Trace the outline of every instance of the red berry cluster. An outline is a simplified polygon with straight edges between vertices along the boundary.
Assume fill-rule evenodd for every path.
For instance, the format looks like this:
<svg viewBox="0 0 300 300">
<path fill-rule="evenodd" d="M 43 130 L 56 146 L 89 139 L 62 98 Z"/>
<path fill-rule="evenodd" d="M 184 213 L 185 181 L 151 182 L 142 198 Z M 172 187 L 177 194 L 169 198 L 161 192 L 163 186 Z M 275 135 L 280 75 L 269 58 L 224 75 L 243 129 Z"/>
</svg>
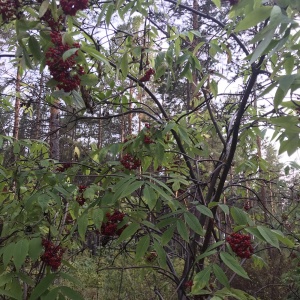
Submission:
<svg viewBox="0 0 300 300">
<path fill-rule="evenodd" d="M 184 287 L 187 288 L 189 288 L 193 286 L 193 281 L 192 280 L 188 280 L 190 281 L 186 281 L 184 284 Z"/>
<path fill-rule="evenodd" d="M 87 8 L 88 8 L 88 0 L 60 0 L 60 4 L 63 11 L 66 15 L 68 15 L 75 16 L 78 10 L 83 10 Z"/>
<path fill-rule="evenodd" d="M 17 14 L 17 10 L 19 6 L 19 1 L 17 0 L 1 0 L 0 3 L 0 14 L 2 15 L 2 19 L 5 21 L 9 21 L 13 16 Z"/>
<path fill-rule="evenodd" d="M 45 14 L 41 17 L 41 20 L 46 22 L 47 24 L 51 29 L 53 31 L 59 32 L 62 29 L 63 25 L 63 15 L 60 15 L 57 20 L 54 19 L 52 13 L 50 9 L 48 9 Z"/>
<path fill-rule="evenodd" d="M 67 44 L 63 44 L 62 39 L 61 33 L 56 31 L 52 31 L 50 35 L 51 36 L 51 40 L 54 46 L 49 48 L 46 54 L 46 63 L 49 67 L 50 73 L 57 82 L 58 82 L 57 87 L 64 90 L 65 92 L 69 92 L 77 88 L 80 84 L 80 78 L 79 76 L 85 74 L 84 70 L 82 66 L 78 65 L 75 59 L 77 52 L 72 55 L 64 61 L 62 57 L 64 52 L 72 48 L 80 48 L 80 44 L 75 43 L 71 46 Z"/>
<path fill-rule="evenodd" d="M 154 251 L 152 251 L 148 253 L 145 258 L 147 262 L 151 263 L 154 262 L 157 257 L 157 253 Z"/>
<path fill-rule="evenodd" d="M 83 185 L 81 185 L 77 188 L 79 189 L 79 194 L 76 199 L 76 200 L 80 206 L 83 206 L 86 200 L 83 195 L 84 191 L 86 190 L 87 186 Z"/>
<path fill-rule="evenodd" d="M 55 246 L 52 242 L 46 239 L 43 239 L 42 242 L 42 246 L 43 246 L 45 250 L 43 255 L 41 256 L 41 260 L 47 265 L 51 267 L 53 270 L 57 270 L 61 264 L 62 257 L 65 250 L 61 247 L 59 245 Z"/>
<path fill-rule="evenodd" d="M 145 126 L 146 130 L 144 138 L 144 143 L 146 144 L 150 144 L 155 143 L 151 138 L 151 134 L 152 136 L 150 129 L 151 127 L 149 123 L 146 123 Z"/>
<path fill-rule="evenodd" d="M 123 231 L 127 226 L 128 225 L 125 225 L 122 227 L 118 229 L 118 227 L 119 223 L 123 221 L 125 214 L 117 210 L 115 210 L 113 214 L 107 213 L 106 214 L 107 221 L 101 225 L 101 233 L 106 236 L 116 236 L 114 235 L 120 236 Z"/>
<path fill-rule="evenodd" d="M 130 170 L 134 170 L 138 169 L 141 165 L 141 161 L 137 158 L 128 153 L 125 153 L 120 161 L 123 166 L 127 169 Z"/>
<path fill-rule="evenodd" d="M 247 211 L 251 209 L 250 201 L 247 201 L 245 202 L 243 207 L 245 211 Z"/>
<path fill-rule="evenodd" d="M 139 79 L 140 82 L 146 82 L 150 80 L 152 74 L 153 76 L 155 73 L 154 69 L 150 68 L 151 69 L 148 69 L 144 75 L 144 76 Z"/>
<path fill-rule="evenodd" d="M 63 172 L 68 169 L 72 166 L 72 163 L 62 163 L 62 166 L 57 167 L 56 170 L 56 171 L 61 172 Z"/>
<path fill-rule="evenodd" d="M 247 259 L 251 257 L 254 251 L 254 250 L 251 244 L 251 239 L 249 235 L 247 235 L 236 233 L 232 233 L 231 235 L 226 238 L 226 240 L 229 244 L 231 248 L 236 254 L 238 257 L 243 258 L 247 258 Z"/>
</svg>

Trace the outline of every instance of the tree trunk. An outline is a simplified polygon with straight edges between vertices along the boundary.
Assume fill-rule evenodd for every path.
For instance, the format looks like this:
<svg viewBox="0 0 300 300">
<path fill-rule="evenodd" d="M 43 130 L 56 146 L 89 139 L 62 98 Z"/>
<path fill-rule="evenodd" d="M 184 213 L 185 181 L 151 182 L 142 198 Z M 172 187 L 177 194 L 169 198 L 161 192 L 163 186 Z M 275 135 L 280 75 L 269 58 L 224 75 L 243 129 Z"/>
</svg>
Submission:
<svg viewBox="0 0 300 300">
<path fill-rule="evenodd" d="M 60 157 L 59 144 L 59 127 L 60 129 L 59 120 L 59 104 L 60 104 L 59 100 L 56 100 L 50 109 L 50 156 L 51 158 L 59 161 Z"/>
<path fill-rule="evenodd" d="M 18 65 L 17 70 L 16 83 L 15 87 L 16 95 L 14 111 L 15 115 L 14 116 L 13 137 L 16 139 L 17 141 L 19 136 L 20 120 L 20 94 L 21 88 L 20 90 L 21 78 L 21 67 L 22 66 Z"/>
</svg>

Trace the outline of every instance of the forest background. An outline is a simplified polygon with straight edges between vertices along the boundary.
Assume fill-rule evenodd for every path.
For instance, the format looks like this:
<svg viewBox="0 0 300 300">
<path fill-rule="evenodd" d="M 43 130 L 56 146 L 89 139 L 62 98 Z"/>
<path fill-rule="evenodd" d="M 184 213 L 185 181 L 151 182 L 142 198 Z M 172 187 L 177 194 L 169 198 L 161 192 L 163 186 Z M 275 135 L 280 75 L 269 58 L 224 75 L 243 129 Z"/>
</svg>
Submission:
<svg viewBox="0 0 300 300">
<path fill-rule="evenodd" d="M 294 161 L 280 161 L 273 144 L 278 145 L 280 154 L 291 155 L 299 148 L 300 83 L 299 0 L 231 0 L 227 1 L 121 0 L 112 1 L 82 0 L 2 0 L 0 4 L 1 101 L 0 106 L 0 299 L 169 299 L 240 299 L 300 299 L 299 208 L 299 165 Z"/>
</svg>

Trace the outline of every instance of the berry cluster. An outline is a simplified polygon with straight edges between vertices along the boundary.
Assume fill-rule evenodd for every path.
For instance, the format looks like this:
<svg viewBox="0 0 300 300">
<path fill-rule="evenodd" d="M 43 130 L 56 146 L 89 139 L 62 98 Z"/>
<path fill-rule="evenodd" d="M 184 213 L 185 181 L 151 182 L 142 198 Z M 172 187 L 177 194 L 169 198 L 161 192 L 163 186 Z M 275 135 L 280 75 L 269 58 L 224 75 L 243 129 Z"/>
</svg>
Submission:
<svg viewBox="0 0 300 300">
<path fill-rule="evenodd" d="M 61 247 L 59 245 L 55 246 L 52 242 L 46 239 L 43 239 L 42 242 L 42 246 L 43 246 L 45 250 L 43 255 L 41 256 L 41 260 L 47 265 L 51 267 L 53 270 L 57 270 L 61 264 L 62 257 L 65 250 Z"/>
<path fill-rule="evenodd" d="M 66 15 L 68 15 L 75 16 L 78 10 L 83 10 L 88 8 L 88 0 L 60 0 L 60 4 L 63 11 Z"/>
<path fill-rule="evenodd" d="M 63 15 L 60 15 L 57 20 L 54 19 L 52 13 L 50 9 L 48 9 L 44 15 L 40 18 L 42 21 L 46 22 L 49 27 L 50 27 L 52 31 L 58 32 L 62 29 L 63 25 Z"/>
<path fill-rule="evenodd" d="M 157 257 L 158 256 L 156 252 L 154 251 L 152 251 L 146 255 L 145 260 L 150 263 L 152 263 Z"/>
<path fill-rule="evenodd" d="M 46 54 L 46 63 L 49 67 L 50 73 L 57 82 L 58 82 L 57 87 L 64 90 L 65 92 L 69 92 L 77 88 L 80 84 L 80 78 L 79 76 L 85 74 L 83 67 L 77 64 L 75 57 L 77 56 L 77 52 L 72 55 L 65 60 L 64 61 L 62 57 L 64 52 L 72 48 L 80 48 L 80 44 L 75 43 L 71 46 L 67 44 L 63 44 L 62 39 L 61 33 L 56 31 L 52 31 L 50 35 L 51 36 L 51 40 L 54 46 L 49 48 Z"/>
<path fill-rule="evenodd" d="M 245 211 L 247 211 L 251 209 L 250 201 L 247 201 L 245 202 L 243 207 Z"/>
<path fill-rule="evenodd" d="M 138 169 L 141 165 L 141 161 L 137 158 L 128 153 L 125 153 L 120 161 L 123 166 L 127 169 L 130 170 L 134 170 Z"/>
<path fill-rule="evenodd" d="M 79 189 L 79 194 L 76 198 L 76 200 L 80 206 L 83 206 L 86 201 L 86 200 L 83 195 L 84 191 L 86 190 L 87 186 L 83 185 L 81 185 L 77 188 Z"/>
<path fill-rule="evenodd" d="M 2 16 L 3 21 L 9 21 L 11 18 L 17 14 L 17 10 L 19 6 L 19 1 L 17 0 L 1 0 L 0 3 L 0 13 Z"/>
<path fill-rule="evenodd" d="M 231 235 L 226 238 L 226 240 L 229 244 L 231 248 L 236 254 L 238 257 L 243 258 L 247 258 L 247 259 L 251 257 L 254 251 L 254 250 L 251 244 L 251 239 L 249 235 L 247 235 L 236 233 L 232 233 Z"/>
<path fill-rule="evenodd" d="M 72 163 L 62 163 L 62 166 L 57 167 L 56 170 L 56 171 L 61 172 L 63 172 L 68 169 L 72 166 Z"/>
<path fill-rule="evenodd" d="M 151 138 L 152 134 L 150 130 L 151 127 L 149 123 L 146 123 L 145 126 L 146 129 L 144 139 L 144 143 L 146 144 L 150 144 L 155 143 Z"/>
<path fill-rule="evenodd" d="M 117 210 L 115 210 L 113 214 L 107 213 L 106 214 L 107 221 L 101 225 L 101 233 L 106 236 L 116 236 L 114 235 L 120 236 L 123 231 L 127 226 L 128 225 L 125 225 L 122 227 L 118 229 L 118 226 L 120 222 L 122 222 L 125 215 L 125 214 Z"/>
<path fill-rule="evenodd" d="M 191 280 L 189 280 L 185 282 L 184 285 L 185 288 L 191 288 L 193 285 L 193 281 Z"/>
<path fill-rule="evenodd" d="M 140 82 L 146 82 L 150 80 L 152 74 L 153 76 L 155 73 L 154 69 L 150 68 L 151 69 L 148 69 L 144 75 L 144 76 L 139 79 Z"/>
</svg>

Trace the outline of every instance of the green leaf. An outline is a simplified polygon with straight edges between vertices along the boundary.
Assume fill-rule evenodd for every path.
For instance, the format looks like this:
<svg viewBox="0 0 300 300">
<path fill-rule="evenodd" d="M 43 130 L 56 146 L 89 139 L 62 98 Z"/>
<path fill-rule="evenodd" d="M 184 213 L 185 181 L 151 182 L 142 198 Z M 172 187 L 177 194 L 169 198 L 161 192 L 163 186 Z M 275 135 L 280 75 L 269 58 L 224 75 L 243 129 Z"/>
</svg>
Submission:
<svg viewBox="0 0 300 300">
<path fill-rule="evenodd" d="M 17 244 L 13 243 L 9 243 L 11 244 L 8 244 L 5 248 L 3 252 L 3 263 L 5 267 L 7 266 L 11 259 L 13 255 L 15 246 Z"/>
<path fill-rule="evenodd" d="M 149 235 L 144 235 L 139 241 L 136 247 L 136 255 L 135 257 L 136 261 L 139 261 L 145 254 L 148 249 L 148 248 L 150 244 L 150 239 Z"/>
<path fill-rule="evenodd" d="M 143 199 L 148 206 L 151 211 L 153 210 L 156 204 L 158 199 L 158 195 L 157 194 L 153 189 L 148 186 L 150 185 L 145 185 L 144 189 L 143 190 Z"/>
<path fill-rule="evenodd" d="M 34 36 L 30 36 L 28 42 L 28 44 L 30 51 L 32 54 L 35 60 L 40 61 L 42 57 L 42 54 L 40 48 L 40 44 L 36 39 Z"/>
<path fill-rule="evenodd" d="M 176 223 L 177 230 L 179 234 L 184 240 L 188 242 L 189 240 L 189 233 L 185 224 L 182 220 L 178 219 Z"/>
<path fill-rule="evenodd" d="M 277 235 L 268 228 L 266 227 L 261 226 L 257 226 L 257 228 L 260 233 L 263 237 L 266 242 L 279 249 L 279 244 L 278 240 Z"/>
<path fill-rule="evenodd" d="M 71 95 L 72 93 L 73 99 L 73 106 L 78 109 L 81 109 L 86 107 L 84 102 L 81 96 L 76 90 L 72 90 Z"/>
<path fill-rule="evenodd" d="M 247 273 L 246 272 L 240 265 L 235 258 L 228 253 L 224 252 L 220 252 L 220 256 L 222 261 L 233 271 L 238 275 L 247 279 L 250 279 Z"/>
<path fill-rule="evenodd" d="M 248 29 L 249 28 L 257 25 L 261 22 L 267 19 L 270 15 L 272 8 L 272 6 L 261 6 L 257 8 L 248 13 L 247 13 L 245 18 L 239 22 L 234 31 L 237 32 Z"/>
<path fill-rule="evenodd" d="M 290 75 L 292 73 L 294 66 L 294 57 L 292 56 L 287 56 L 289 57 L 285 58 L 284 63 L 284 67 L 287 74 Z"/>
<path fill-rule="evenodd" d="M 42 18 L 48 9 L 49 5 L 49 0 L 45 0 L 45 2 L 44 0 L 40 6 L 39 11 L 39 18 Z"/>
<path fill-rule="evenodd" d="M 199 221 L 196 216 L 189 212 L 188 212 L 184 214 L 184 218 L 186 222 L 193 231 L 202 236 L 203 236 L 204 232 L 202 227 Z"/>
<path fill-rule="evenodd" d="M 119 244 L 125 240 L 132 237 L 140 228 L 140 224 L 136 223 L 132 223 L 127 227 L 125 229 L 117 240 L 117 244 Z"/>
<path fill-rule="evenodd" d="M 75 54 L 78 50 L 78 48 L 72 48 L 64 52 L 62 57 L 63 61 L 67 60 L 68 58 Z"/>
<path fill-rule="evenodd" d="M 213 271 L 218 281 L 223 285 L 228 288 L 230 288 L 230 284 L 228 279 L 225 273 L 217 264 L 213 264 Z"/>
<path fill-rule="evenodd" d="M 109 61 L 107 60 L 105 56 L 100 53 L 100 52 L 93 48 L 89 46 L 85 45 L 81 47 L 81 49 L 84 53 L 85 52 L 97 60 L 98 60 L 104 63 L 108 66 L 110 67 Z"/>
<path fill-rule="evenodd" d="M 58 287 L 51 289 L 51 290 L 47 295 L 42 297 L 41 300 L 50 300 L 57 299 L 57 296 L 60 290 L 60 287 Z"/>
<path fill-rule="evenodd" d="M 247 225 L 248 223 L 248 219 L 247 215 L 244 211 L 239 208 L 235 207 L 231 207 L 230 211 L 233 218 L 237 226 L 238 225 Z"/>
<path fill-rule="evenodd" d="M 70 299 L 77 300 L 83 300 L 86 299 L 82 297 L 80 293 L 67 286 L 60 286 L 60 291 L 66 296 Z"/>
<path fill-rule="evenodd" d="M 142 181 L 137 181 L 139 180 L 135 181 L 130 184 L 120 187 L 120 190 L 116 190 L 116 192 L 112 200 L 113 203 L 119 199 L 122 198 L 124 198 L 130 195 L 142 186 L 145 183 Z"/>
<path fill-rule="evenodd" d="M 40 296 L 49 288 L 56 278 L 57 275 L 55 274 L 49 274 L 47 275 L 46 275 L 34 289 L 32 292 L 30 297 L 29 300 L 34 300 L 39 299 Z"/>
<path fill-rule="evenodd" d="M 28 240 L 24 239 L 20 240 L 16 243 L 16 244 L 13 251 L 13 260 L 17 271 L 19 270 L 23 263 L 24 263 L 28 253 L 29 245 Z"/>
<path fill-rule="evenodd" d="M 88 216 L 85 212 L 78 220 L 78 231 L 79 235 L 83 241 L 84 239 L 85 241 L 85 235 L 87 230 L 88 224 Z"/>
<path fill-rule="evenodd" d="M 222 204 L 218 204 L 218 205 L 226 215 L 229 215 L 229 209 L 228 205 Z"/>
<path fill-rule="evenodd" d="M 153 247 L 156 252 L 158 256 L 159 262 L 161 266 L 162 268 L 163 266 L 163 268 L 167 266 L 166 261 L 166 253 L 164 249 L 160 244 L 159 242 L 155 240 L 153 244 Z"/>
<path fill-rule="evenodd" d="M 91 86 L 95 86 L 97 85 L 99 81 L 98 76 L 97 76 L 93 74 L 85 74 L 81 76 L 80 77 L 80 81 L 82 85 Z"/>
<path fill-rule="evenodd" d="M 169 226 L 161 236 L 161 245 L 163 246 L 167 245 L 172 238 L 173 238 L 175 229 L 175 225 L 171 225 L 170 228 Z"/>
<path fill-rule="evenodd" d="M 263 40 L 259 43 L 251 57 L 250 61 L 250 65 L 251 64 L 255 61 L 261 56 L 272 40 L 273 39 L 276 28 L 273 28 L 265 34 Z"/>
<path fill-rule="evenodd" d="M 209 218 L 213 218 L 213 215 L 210 209 L 204 205 L 198 205 L 197 204 L 196 209 L 199 211 L 203 214 L 209 217 Z"/>
<path fill-rule="evenodd" d="M 129 54 L 125 53 L 122 58 L 120 64 L 121 71 L 124 79 L 125 79 L 128 74 L 128 55 Z"/>
<path fill-rule="evenodd" d="M 196 274 L 194 278 L 193 279 L 192 294 L 196 295 L 209 283 L 211 270 L 211 266 L 208 266 L 203 270 Z"/>
<path fill-rule="evenodd" d="M 217 6 L 215 7 L 221 8 L 221 0 L 212 0 L 212 2 Z"/>
<path fill-rule="evenodd" d="M 42 243 L 42 239 L 40 238 L 34 238 L 30 240 L 29 241 L 29 249 L 28 254 L 32 261 L 36 261 L 40 256 L 43 250 Z"/>
</svg>

